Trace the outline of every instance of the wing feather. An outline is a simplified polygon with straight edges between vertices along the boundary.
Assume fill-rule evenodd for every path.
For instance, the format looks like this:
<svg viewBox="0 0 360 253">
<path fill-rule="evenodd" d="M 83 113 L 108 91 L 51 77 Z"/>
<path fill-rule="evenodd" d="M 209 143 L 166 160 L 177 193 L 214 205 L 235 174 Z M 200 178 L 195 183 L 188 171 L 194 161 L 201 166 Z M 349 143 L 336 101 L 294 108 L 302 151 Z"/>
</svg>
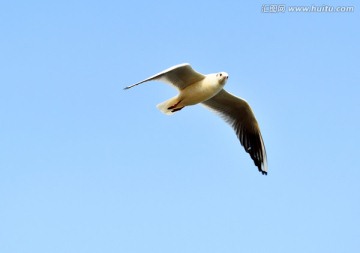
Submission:
<svg viewBox="0 0 360 253">
<path fill-rule="evenodd" d="M 216 95 L 207 101 L 201 102 L 210 109 L 220 114 L 223 119 L 231 125 L 245 150 L 251 157 L 259 171 L 263 174 L 267 174 L 267 159 L 265 146 L 258 123 L 252 110 L 248 103 L 244 100 L 233 95 L 223 90 L 222 90 Z"/>
<path fill-rule="evenodd" d="M 123 89 L 128 89 L 143 83 L 156 80 L 161 81 L 174 86 L 180 90 L 181 90 L 192 84 L 201 80 L 205 78 L 205 76 L 195 71 L 189 64 L 185 63 L 184 64 L 180 64 L 169 68 L 144 80 L 129 86 L 128 86 Z"/>
</svg>

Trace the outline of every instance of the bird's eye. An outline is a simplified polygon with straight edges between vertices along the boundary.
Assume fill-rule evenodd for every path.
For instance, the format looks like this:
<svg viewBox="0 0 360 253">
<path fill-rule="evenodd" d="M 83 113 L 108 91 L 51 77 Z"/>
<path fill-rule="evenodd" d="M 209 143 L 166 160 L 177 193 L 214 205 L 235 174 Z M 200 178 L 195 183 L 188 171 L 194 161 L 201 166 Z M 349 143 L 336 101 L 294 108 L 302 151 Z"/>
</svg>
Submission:
<svg viewBox="0 0 360 253">
<path fill-rule="evenodd" d="M 220 73 L 220 78 L 222 75 L 222 73 Z"/>
</svg>

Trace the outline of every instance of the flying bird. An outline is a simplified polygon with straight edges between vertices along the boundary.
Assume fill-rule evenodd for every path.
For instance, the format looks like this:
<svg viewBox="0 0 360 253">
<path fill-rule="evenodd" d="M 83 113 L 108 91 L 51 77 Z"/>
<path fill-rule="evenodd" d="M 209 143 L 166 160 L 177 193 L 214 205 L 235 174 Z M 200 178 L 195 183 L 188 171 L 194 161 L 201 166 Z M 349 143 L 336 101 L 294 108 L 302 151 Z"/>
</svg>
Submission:
<svg viewBox="0 0 360 253">
<path fill-rule="evenodd" d="M 249 154 L 258 170 L 265 175 L 267 174 L 267 159 L 265 147 L 258 123 L 252 110 L 248 103 L 243 99 L 235 96 L 227 92 L 223 88 L 227 81 L 229 76 L 226 72 L 222 72 L 204 75 L 195 71 L 188 63 L 183 63 L 169 68 L 144 80 L 124 88 L 129 89 L 140 84 L 150 81 L 160 81 L 174 86 L 179 91 L 178 95 L 163 102 L 157 105 L 158 109 L 165 114 L 170 115 L 183 109 L 184 107 L 197 104 L 202 104 L 222 117 L 225 121 L 231 125 L 245 150 Z"/>
</svg>

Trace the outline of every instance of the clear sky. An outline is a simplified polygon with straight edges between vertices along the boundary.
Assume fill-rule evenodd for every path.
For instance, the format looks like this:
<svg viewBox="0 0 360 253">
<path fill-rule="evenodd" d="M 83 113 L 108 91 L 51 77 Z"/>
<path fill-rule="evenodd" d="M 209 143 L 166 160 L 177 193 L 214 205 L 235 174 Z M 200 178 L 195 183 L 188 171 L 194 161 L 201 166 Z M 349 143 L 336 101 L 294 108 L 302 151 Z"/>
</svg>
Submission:
<svg viewBox="0 0 360 253">
<path fill-rule="evenodd" d="M 359 163 L 360 95 L 360 10 L 356 1 L 251 1 L 247 4 L 236 1 L 2 1 L 0 8 L 0 253 L 34 252 L 38 253 L 121 252 L 127 253 L 240 252 L 328 252 L 360 252 L 360 168 Z M 230 74 L 226 89 L 248 101 L 256 114 L 267 149 L 269 168 L 269 176 L 262 176 L 244 151 L 231 128 L 217 116 L 200 106 L 186 108 L 172 116 L 162 115 L 154 105 L 176 95 L 176 90 L 161 83 L 151 82 L 127 91 L 121 89 L 173 65 L 189 62 L 196 70 L 204 74 L 225 71 Z M 292 13 L 286 9 L 283 13 L 267 13 L 270 3 L 292 5 L 343 5 L 356 7 L 352 13 Z"/>
</svg>

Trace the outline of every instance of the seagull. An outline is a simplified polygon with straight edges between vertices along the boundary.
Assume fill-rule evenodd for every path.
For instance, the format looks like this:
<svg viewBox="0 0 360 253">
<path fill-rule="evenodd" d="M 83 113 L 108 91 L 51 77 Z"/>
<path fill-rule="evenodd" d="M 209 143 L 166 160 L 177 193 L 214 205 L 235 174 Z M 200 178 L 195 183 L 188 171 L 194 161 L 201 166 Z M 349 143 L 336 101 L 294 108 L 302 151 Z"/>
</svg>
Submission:
<svg viewBox="0 0 360 253">
<path fill-rule="evenodd" d="M 144 80 L 124 88 L 125 90 L 149 81 L 160 81 L 173 86 L 179 91 L 178 95 L 163 102 L 156 106 L 162 112 L 169 115 L 181 110 L 185 107 L 190 105 L 201 104 L 220 115 L 234 130 L 241 144 L 253 160 L 255 165 L 263 175 L 267 175 L 267 159 L 265 146 L 258 123 L 252 110 L 248 103 L 243 99 L 229 93 L 223 89 L 227 81 L 229 76 L 226 72 L 222 72 L 204 75 L 194 70 L 188 63 L 184 63 L 169 68 Z"/>
</svg>

